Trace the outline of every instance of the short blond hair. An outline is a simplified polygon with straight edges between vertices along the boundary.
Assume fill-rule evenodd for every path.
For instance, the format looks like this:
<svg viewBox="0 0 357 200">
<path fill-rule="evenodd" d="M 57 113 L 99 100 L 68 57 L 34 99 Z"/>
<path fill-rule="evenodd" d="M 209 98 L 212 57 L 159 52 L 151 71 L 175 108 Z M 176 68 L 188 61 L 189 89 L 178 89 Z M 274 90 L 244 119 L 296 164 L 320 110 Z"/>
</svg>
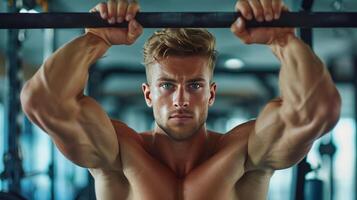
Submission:
<svg viewBox="0 0 357 200">
<path fill-rule="evenodd" d="M 148 78 L 148 68 L 152 63 L 164 58 L 168 56 L 189 56 L 193 55 L 204 56 L 209 59 L 209 66 L 211 69 L 213 75 L 216 60 L 217 52 L 215 49 L 215 37 L 205 29 L 199 28 L 167 28 L 155 32 L 146 42 L 144 46 L 144 62 L 146 70 L 146 74 Z"/>
</svg>

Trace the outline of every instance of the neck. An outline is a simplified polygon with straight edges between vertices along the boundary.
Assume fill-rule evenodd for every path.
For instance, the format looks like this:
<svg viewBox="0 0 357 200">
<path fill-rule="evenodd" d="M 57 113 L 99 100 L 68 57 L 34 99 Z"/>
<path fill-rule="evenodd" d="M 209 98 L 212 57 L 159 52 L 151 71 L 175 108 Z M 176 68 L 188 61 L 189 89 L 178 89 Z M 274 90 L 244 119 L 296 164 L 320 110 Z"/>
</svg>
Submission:
<svg viewBox="0 0 357 200">
<path fill-rule="evenodd" d="M 171 138 L 166 134 L 159 130 L 158 131 L 159 127 L 156 127 L 153 133 L 153 146 L 155 150 L 155 156 L 168 166 L 172 170 L 180 177 L 184 176 L 200 163 L 200 161 L 204 160 L 207 151 L 208 133 L 204 124 L 201 129 L 190 138 L 186 140 L 180 141 L 176 141 Z"/>
</svg>

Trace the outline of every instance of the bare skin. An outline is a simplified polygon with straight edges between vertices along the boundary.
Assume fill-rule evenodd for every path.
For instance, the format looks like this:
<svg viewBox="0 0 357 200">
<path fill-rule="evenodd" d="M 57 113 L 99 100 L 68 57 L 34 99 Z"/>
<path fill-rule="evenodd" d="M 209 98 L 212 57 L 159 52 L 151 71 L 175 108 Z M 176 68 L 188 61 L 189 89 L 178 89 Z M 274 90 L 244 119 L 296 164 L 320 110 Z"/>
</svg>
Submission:
<svg viewBox="0 0 357 200">
<path fill-rule="evenodd" d="M 92 11 L 99 11 L 102 17 L 112 22 L 125 20 L 129 21 L 129 29 L 88 29 L 86 34 L 71 41 L 52 55 L 26 84 L 21 93 L 22 106 L 29 118 L 49 134 L 61 152 L 75 164 L 88 168 L 94 178 L 97 198 L 105 200 L 132 199 L 198 199 L 266 199 L 270 179 L 274 171 L 292 166 L 301 160 L 307 153 L 315 140 L 330 130 L 336 123 L 339 117 L 341 100 L 336 88 L 323 64 L 307 45 L 295 36 L 293 29 L 246 29 L 242 18 L 231 26 L 232 32 L 245 43 L 267 44 L 282 64 L 279 77 L 281 96 L 269 102 L 255 120 L 239 125 L 224 135 L 206 129 L 205 123 L 209 106 L 213 105 L 217 86 L 211 82 L 207 59 L 199 56 L 171 56 L 159 60 L 151 65 L 151 81 L 142 85 L 143 92 L 147 105 L 153 109 L 156 123 L 154 130 L 139 134 L 121 122 L 109 118 L 97 102 L 82 93 L 88 76 L 89 66 L 103 55 L 111 45 L 132 44 L 142 34 L 142 28 L 133 18 L 140 8 L 136 2 L 131 3 L 111 1 L 97 5 Z M 279 18 L 281 10 L 286 9 L 281 1 L 263 0 L 237 1 L 236 8 L 248 20 L 254 18 L 268 21 Z"/>
</svg>

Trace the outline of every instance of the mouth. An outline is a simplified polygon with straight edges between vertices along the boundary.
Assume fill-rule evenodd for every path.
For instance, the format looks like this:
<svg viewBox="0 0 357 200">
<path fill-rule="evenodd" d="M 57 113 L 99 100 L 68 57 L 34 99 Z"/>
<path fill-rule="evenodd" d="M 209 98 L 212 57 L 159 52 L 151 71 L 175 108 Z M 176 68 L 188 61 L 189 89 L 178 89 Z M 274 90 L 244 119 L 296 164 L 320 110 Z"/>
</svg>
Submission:
<svg viewBox="0 0 357 200">
<path fill-rule="evenodd" d="M 192 115 L 182 114 L 177 114 L 170 116 L 170 118 L 192 118 Z"/>
<path fill-rule="evenodd" d="M 182 122 L 187 121 L 192 119 L 194 117 L 190 114 L 184 113 L 185 114 L 177 113 L 175 114 L 174 114 L 169 117 L 170 119 L 175 121 Z"/>
</svg>

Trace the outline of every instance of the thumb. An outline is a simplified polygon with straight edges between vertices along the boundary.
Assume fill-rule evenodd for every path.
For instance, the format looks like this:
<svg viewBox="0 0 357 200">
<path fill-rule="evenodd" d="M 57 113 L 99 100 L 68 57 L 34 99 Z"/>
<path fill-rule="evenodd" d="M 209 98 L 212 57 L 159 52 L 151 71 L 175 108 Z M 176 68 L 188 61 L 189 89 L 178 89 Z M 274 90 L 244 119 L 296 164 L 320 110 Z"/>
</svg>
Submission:
<svg viewBox="0 0 357 200">
<path fill-rule="evenodd" d="M 143 30 L 142 26 L 134 19 L 130 21 L 128 25 L 127 42 L 127 44 L 131 44 L 135 42 L 140 35 L 142 34 Z"/>
<path fill-rule="evenodd" d="M 231 30 L 240 40 L 246 44 L 250 44 L 251 42 L 251 37 L 249 32 L 246 27 L 245 22 L 240 16 L 231 26 Z"/>
</svg>

